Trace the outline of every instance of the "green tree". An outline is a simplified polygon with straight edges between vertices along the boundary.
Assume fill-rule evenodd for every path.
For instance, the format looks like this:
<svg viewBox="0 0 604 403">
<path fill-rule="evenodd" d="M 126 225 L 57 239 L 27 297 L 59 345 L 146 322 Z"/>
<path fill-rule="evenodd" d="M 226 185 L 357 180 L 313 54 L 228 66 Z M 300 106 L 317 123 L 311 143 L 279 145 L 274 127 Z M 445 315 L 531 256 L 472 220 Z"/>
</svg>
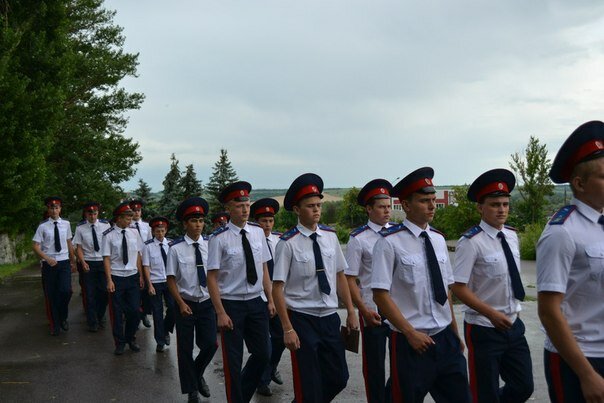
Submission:
<svg viewBox="0 0 604 403">
<path fill-rule="evenodd" d="M 514 208 L 522 228 L 526 225 L 535 223 L 544 224 L 546 220 L 546 211 L 549 211 L 548 206 L 548 197 L 552 195 L 554 187 L 548 175 L 551 167 L 551 163 L 547 155 L 547 149 L 545 144 L 540 144 L 539 140 L 531 135 L 523 156 L 517 152 L 511 155 L 510 167 L 516 173 L 517 181 L 522 184 L 517 187 L 521 200 L 515 203 Z"/>
<path fill-rule="evenodd" d="M 186 166 L 185 173 L 181 179 L 180 186 L 182 190 L 183 194 L 183 200 L 189 197 L 200 196 L 202 195 L 203 189 L 201 181 L 197 179 L 197 175 L 192 164 Z"/>
<path fill-rule="evenodd" d="M 139 184 L 138 188 L 133 192 L 135 196 L 147 202 L 151 199 L 151 192 L 152 190 L 150 186 L 141 178 L 139 178 L 138 184 Z"/>
<path fill-rule="evenodd" d="M 284 232 L 297 225 L 298 221 L 297 215 L 293 212 L 288 211 L 284 208 L 280 208 L 280 209 L 275 216 L 275 225 L 274 227 L 275 231 Z"/>
<path fill-rule="evenodd" d="M 344 228 L 348 228 L 351 229 L 364 224 L 367 220 L 367 214 L 363 207 L 358 205 L 357 198 L 360 191 L 358 188 L 354 187 L 344 194 L 343 200 L 338 213 L 338 224 Z"/>
<path fill-rule="evenodd" d="M 455 204 L 450 205 L 436 211 L 434 220 L 431 225 L 444 233 L 448 239 L 457 239 L 468 229 L 472 226 L 477 225 L 480 221 L 480 215 L 476 207 L 476 203 L 470 201 L 467 197 L 467 192 L 470 185 L 461 185 L 452 187 L 455 199 Z"/>
<path fill-rule="evenodd" d="M 181 172 L 179 168 L 179 161 L 176 159 L 175 154 L 172 154 L 170 159 L 171 161 L 170 168 L 163 182 L 163 193 L 159 203 L 159 213 L 170 218 L 172 228 L 176 228 L 176 222 L 173 217 L 176 210 L 183 198 L 183 194 L 181 186 Z"/>
<path fill-rule="evenodd" d="M 223 209 L 222 205 L 218 202 L 218 197 L 223 188 L 232 183 L 238 181 L 237 175 L 229 160 L 226 149 L 221 149 L 219 158 L 213 168 L 212 174 L 206 187 L 210 209 L 211 212 L 216 212 Z"/>
</svg>

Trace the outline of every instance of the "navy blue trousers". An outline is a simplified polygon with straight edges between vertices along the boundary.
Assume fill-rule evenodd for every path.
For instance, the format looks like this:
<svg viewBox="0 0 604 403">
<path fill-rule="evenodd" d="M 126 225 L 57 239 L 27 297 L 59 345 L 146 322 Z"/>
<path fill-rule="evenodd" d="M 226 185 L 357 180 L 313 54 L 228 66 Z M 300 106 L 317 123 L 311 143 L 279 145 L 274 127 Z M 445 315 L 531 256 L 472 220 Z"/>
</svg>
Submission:
<svg viewBox="0 0 604 403">
<path fill-rule="evenodd" d="M 390 331 L 389 326 L 384 323 L 374 327 L 364 327 L 363 318 L 359 315 L 360 319 L 362 336 L 362 361 L 367 401 L 370 403 L 382 403 L 387 401 L 387 395 L 385 373 L 386 348 Z"/>
<path fill-rule="evenodd" d="M 126 277 L 112 276 L 112 280 L 115 286 L 115 292 L 110 295 L 111 308 L 110 313 L 114 339 L 116 346 L 119 344 L 130 343 L 134 341 L 136 332 L 140 321 L 139 315 L 140 297 L 140 293 L 139 274 Z"/>
<path fill-rule="evenodd" d="M 269 326 L 270 340 L 269 344 L 271 356 L 269 364 L 264 371 L 259 385 L 268 385 L 271 381 L 271 374 L 278 369 L 277 368 L 285 348 L 283 337 L 283 331 L 281 322 L 278 316 L 276 314 L 274 317 L 269 319 Z"/>
<path fill-rule="evenodd" d="M 86 272 L 82 271 L 80 275 L 83 281 L 83 290 L 84 294 L 87 323 L 90 326 L 98 325 L 104 318 L 108 302 L 106 278 L 102 261 L 87 261 L 90 271 Z"/>
<path fill-rule="evenodd" d="M 221 331 L 226 394 L 228 402 L 242 403 L 250 401 L 260 381 L 262 374 L 270 359 L 268 323 L 269 319 L 266 304 L 258 297 L 248 301 L 222 300 L 223 307 L 233 323 L 233 330 Z M 243 352 L 243 344 L 244 340 L 250 355 L 242 370 Z"/>
<path fill-rule="evenodd" d="M 461 345 L 458 338 L 449 326 L 435 335 L 431 336 L 435 343 L 424 353 L 420 354 L 411 347 L 404 335 L 398 332 L 391 332 L 390 346 L 392 389 L 392 402 L 419 403 L 423 401 L 428 392 L 437 403 L 469 403 L 471 400 L 467 376 L 466 361 L 460 349 Z"/>
<path fill-rule="evenodd" d="M 150 295 L 151 311 L 153 316 L 154 326 L 154 336 L 155 340 L 158 345 L 165 345 L 165 335 L 173 331 L 175 322 L 174 311 L 174 301 L 167 287 L 167 282 L 159 282 L 157 283 L 152 283 L 155 290 L 155 295 Z M 165 318 L 164 315 L 164 302 L 166 307 Z"/>
<path fill-rule="evenodd" d="M 177 348 L 178 366 L 181 392 L 185 394 L 197 391 L 199 386 L 198 381 L 211 361 L 218 347 L 216 335 L 217 331 L 216 316 L 215 311 L 210 299 L 199 303 L 184 300 L 192 311 L 192 315 L 186 316 L 182 316 L 178 308 L 175 309 L 175 317 L 177 340 Z M 194 340 L 199 350 L 198 355 L 193 359 Z"/>
<path fill-rule="evenodd" d="M 68 318 L 68 306 L 72 295 L 71 282 L 71 268 L 69 260 L 58 261 L 56 265 L 52 267 L 44 261 L 42 265 L 42 280 L 45 297 L 46 309 L 51 332 L 56 333 L 60 333 L 60 324 Z"/>
<path fill-rule="evenodd" d="M 518 317 L 509 330 L 503 331 L 494 328 L 464 323 L 465 339 L 468 350 L 468 361 L 471 391 L 474 402 L 524 402 L 529 399 L 533 392 L 534 387 L 530 351 L 525 336 L 525 325 Z M 500 388 L 499 383 L 499 376 L 506 384 Z"/>
<path fill-rule="evenodd" d="M 295 402 L 299 403 L 306 402 L 319 403 L 332 401 L 345 387 L 349 377 L 348 367 L 345 358 L 345 347 L 340 332 L 341 321 L 337 313 L 323 317 L 318 317 L 297 312 L 289 311 L 289 318 L 300 340 L 300 348 L 292 353 L 292 363 L 294 383 Z"/>
<path fill-rule="evenodd" d="M 559 354 L 544 350 L 544 367 L 550 400 L 553 403 L 563 403 L 568 402 L 577 403 L 581 403 L 585 402 L 582 392 L 579 378 L 563 359 Z M 604 377 L 604 358 L 594 358 L 586 357 L 597 373 Z"/>
</svg>

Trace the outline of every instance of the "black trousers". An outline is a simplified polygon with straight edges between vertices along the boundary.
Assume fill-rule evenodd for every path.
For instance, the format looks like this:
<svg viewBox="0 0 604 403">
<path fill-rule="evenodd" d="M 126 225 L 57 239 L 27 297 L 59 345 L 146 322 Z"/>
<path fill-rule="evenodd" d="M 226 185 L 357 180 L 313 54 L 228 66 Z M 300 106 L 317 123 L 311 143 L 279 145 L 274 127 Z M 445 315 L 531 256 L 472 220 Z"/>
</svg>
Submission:
<svg viewBox="0 0 604 403">
<path fill-rule="evenodd" d="M 362 364 L 367 400 L 370 403 L 382 403 L 388 401 L 387 383 L 385 377 L 385 371 L 386 347 L 388 343 L 388 338 L 390 334 L 390 327 L 384 323 L 374 327 L 365 327 L 361 315 L 359 315 L 361 324 L 362 342 Z"/>
<path fill-rule="evenodd" d="M 174 311 L 174 301 L 167 287 L 167 283 L 165 282 L 152 283 L 155 290 L 155 295 L 150 295 L 151 309 L 153 317 L 154 335 L 155 340 L 158 345 L 165 345 L 165 336 L 173 331 L 175 322 Z M 165 317 L 164 315 L 164 302 L 166 307 Z"/>
<path fill-rule="evenodd" d="M 52 267 L 47 263 L 43 261 L 42 268 L 42 281 L 44 292 L 47 316 L 49 321 L 50 331 L 56 333 L 60 332 L 60 324 L 68 318 L 68 306 L 72 295 L 71 282 L 71 268 L 69 260 L 58 261 L 56 265 Z"/>
<path fill-rule="evenodd" d="M 83 283 L 83 296 L 86 302 L 84 306 L 86 310 L 87 324 L 90 326 L 98 325 L 103 319 L 105 315 L 108 302 L 108 296 L 107 291 L 106 278 L 102 261 L 87 261 L 90 269 L 87 273 L 83 271 L 80 275 Z"/>
<path fill-rule="evenodd" d="M 509 330 L 503 331 L 494 328 L 464 323 L 465 339 L 468 350 L 468 361 L 470 380 L 470 387 L 474 402 L 523 402 L 529 399 L 533 392 L 534 387 L 530 351 L 525 336 L 525 325 L 518 317 Z M 499 376 L 506 384 L 500 389 L 499 382 Z"/>
<path fill-rule="evenodd" d="M 562 403 L 566 402 L 581 403 L 585 402 L 582 391 L 579 378 L 558 353 L 555 353 L 544 350 L 544 367 L 550 400 L 553 403 Z M 597 373 L 604 377 L 604 358 L 598 358 L 586 357 Z"/>
<path fill-rule="evenodd" d="M 211 361 L 218 347 L 216 333 L 217 333 L 216 316 L 215 311 L 210 299 L 197 303 L 198 302 L 185 301 L 192 311 L 192 315 L 186 316 L 182 316 L 177 306 L 175 309 L 175 317 L 177 340 L 177 348 L 178 366 L 181 392 L 185 394 L 192 392 L 197 391 L 199 387 L 198 383 L 200 376 L 202 376 L 206 368 Z M 194 340 L 199 350 L 198 355 L 193 359 Z"/>
<path fill-rule="evenodd" d="M 115 292 L 110 295 L 110 315 L 112 326 L 115 345 L 134 342 L 136 332 L 140 321 L 138 308 L 140 304 L 140 292 L 139 275 L 135 274 L 127 277 L 112 276 L 112 280 L 115 286 Z"/>
<path fill-rule="evenodd" d="M 429 392 L 437 403 L 445 402 L 456 403 L 469 403 L 471 400 L 467 376 L 466 361 L 460 349 L 461 345 L 458 338 L 449 326 L 435 335 L 431 336 L 435 343 L 425 352 L 420 354 L 413 349 L 404 335 L 398 332 L 391 332 L 390 341 L 391 372 L 392 386 L 392 402 L 421 403 Z"/>
<path fill-rule="evenodd" d="M 281 322 L 278 316 L 276 314 L 274 317 L 269 319 L 269 327 L 270 339 L 269 344 L 271 356 L 270 361 L 263 373 L 261 378 L 260 385 L 269 385 L 271 381 L 271 374 L 278 369 L 277 368 L 285 348 L 283 337 L 283 331 Z"/>
</svg>

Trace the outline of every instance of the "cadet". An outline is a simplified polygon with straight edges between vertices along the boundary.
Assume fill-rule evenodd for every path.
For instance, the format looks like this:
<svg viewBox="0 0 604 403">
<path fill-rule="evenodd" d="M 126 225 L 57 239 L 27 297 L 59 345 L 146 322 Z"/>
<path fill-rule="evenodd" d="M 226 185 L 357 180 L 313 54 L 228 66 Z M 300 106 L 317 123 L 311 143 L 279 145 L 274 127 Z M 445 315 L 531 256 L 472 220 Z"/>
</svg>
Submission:
<svg viewBox="0 0 604 403">
<path fill-rule="evenodd" d="M 299 176 L 290 186 L 283 201 L 286 210 L 295 212 L 299 220 L 298 225 L 286 232 L 277 245 L 275 253 L 274 284 L 273 294 L 282 324 L 285 345 L 291 351 L 294 382 L 295 402 L 327 402 L 333 400 L 337 394 L 345 388 L 349 377 L 344 346 L 340 331 L 340 319 L 336 311 L 338 307 L 338 295 L 347 308 L 346 328 L 358 330 L 358 321 L 351 299 L 344 271 L 347 265 L 334 230 L 319 223 L 321 215 L 323 181 L 318 175 L 310 173 Z"/>
<path fill-rule="evenodd" d="M 569 205 L 562 208 L 552 217 L 541 236 L 537 246 L 537 283 L 539 316 L 546 332 L 544 360 L 550 399 L 554 402 L 604 402 L 604 299 L 604 157 L 604 122 L 592 121 L 579 126 L 562 145 L 555 158 L 549 175 L 554 183 L 569 183 L 574 196 Z"/>
<path fill-rule="evenodd" d="M 130 201 L 129 205 L 133 212 L 133 217 L 129 227 L 136 229 L 143 242 L 152 239 L 152 233 L 151 228 L 148 223 L 142 220 L 142 208 L 145 204 L 142 199 L 135 199 Z M 151 326 L 148 316 L 151 312 L 151 304 L 148 287 L 145 281 L 144 290 L 141 292 L 140 315 L 140 319 L 145 327 L 150 328 Z"/>
<path fill-rule="evenodd" d="M 219 201 L 225 205 L 230 215 L 230 221 L 227 225 L 216 230 L 210 238 L 208 248 L 208 289 L 217 314 L 218 326 L 221 331 L 226 394 L 228 402 L 249 402 L 260 381 L 263 372 L 270 360 L 268 320 L 275 312 L 271 292 L 271 284 L 266 263 L 271 259 L 263 230 L 256 224 L 247 222 L 250 212 L 249 193 L 252 187 L 248 182 L 238 181 L 224 188 L 219 195 Z M 242 371 L 243 345 L 244 339 L 250 353 L 250 357 Z M 268 309 L 260 296 L 263 290 L 268 300 Z"/>
<path fill-rule="evenodd" d="M 103 233 L 102 254 L 104 258 L 104 266 L 107 283 L 107 289 L 110 294 L 110 315 L 115 345 L 114 355 L 123 355 L 126 343 L 134 353 L 140 351 L 140 347 L 136 342 L 135 337 L 139 322 L 140 291 L 144 286 L 141 261 L 142 241 L 136 230 L 129 227 L 133 214 L 128 202 L 122 202 L 114 209 L 113 214 L 115 225 Z M 123 316 L 126 320 L 124 325 Z"/>
<path fill-rule="evenodd" d="M 386 318 L 392 331 L 390 336 L 392 401 L 421 402 L 429 392 L 436 402 L 470 402 L 470 397 L 467 376 L 466 361 L 462 353 L 463 345 L 459 337 L 451 303 L 446 288 L 454 282 L 444 236 L 429 225 L 434 216 L 436 198 L 432 180 L 434 173 L 433 168 L 425 167 L 412 172 L 393 187 L 392 194 L 399 198 L 406 216 L 404 222 L 379 232 L 383 236 L 376 242 L 373 253 L 371 285 L 377 307 Z"/>
<path fill-rule="evenodd" d="M 166 270 L 168 287 L 176 304 L 175 316 L 176 322 L 178 367 L 182 394 L 188 394 L 188 402 L 199 402 L 198 390 L 204 397 L 210 397 L 210 391 L 203 375 L 206 368 L 211 361 L 217 349 L 216 332 L 217 334 L 216 316 L 207 287 L 207 277 L 205 265 L 208 260 L 206 240 L 201 236 L 204 226 L 204 218 L 209 212 L 208 203 L 201 197 L 191 197 L 182 202 L 177 208 L 176 218 L 183 223 L 186 235 L 171 242 L 168 254 L 168 262 Z M 193 359 L 194 339 L 199 351 L 197 357 Z"/>
<path fill-rule="evenodd" d="M 91 201 L 85 204 L 83 208 L 85 220 L 78 224 L 73 242 L 76 246 L 76 253 L 82 267 L 82 277 L 83 283 L 88 331 L 95 332 L 104 324 L 108 298 L 107 293 L 107 286 L 103 263 L 103 257 L 101 253 L 102 235 L 106 230 L 110 228 L 110 224 L 106 220 L 98 218 L 100 206 L 98 202 Z"/>
<path fill-rule="evenodd" d="M 479 176 L 470 186 L 467 196 L 470 201 L 476 202 L 482 221 L 464 233 L 456 247 L 454 271 L 455 284 L 451 288 L 453 292 L 464 304 L 464 315 L 465 339 L 468 350 L 471 392 L 474 402 L 523 402 L 529 399 L 533 391 L 532 365 L 529 347 L 525 335 L 525 326 L 519 316 L 521 309 L 520 303 L 525 295 L 520 276 L 520 257 L 518 239 L 515 229 L 505 225 L 510 207 L 510 193 L 515 185 L 514 175 L 506 169 L 493 169 Z M 504 388 L 499 386 L 499 377 L 505 382 Z"/>
<path fill-rule="evenodd" d="M 357 203 L 364 208 L 368 216 L 368 223 L 356 229 L 351 232 L 346 251 L 346 259 L 348 267 L 345 271 L 352 299 L 358 309 L 362 335 L 363 355 L 363 375 L 365 382 L 367 402 L 383 402 L 387 400 L 385 372 L 385 365 L 386 347 L 390 330 L 389 326 L 383 322 L 374 302 L 371 287 L 371 267 L 373 248 L 376 241 L 380 238 L 379 231 L 388 228 L 394 224 L 389 223 L 391 208 L 390 192 L 393 186 L 386 180 L 382 179 L 374 179 L 366 184 L 358 194 Z"/>
<path fill-rule="evenodd" d="M 226 212 L 217 212 L 219 213 L 214 213 L 211 217 L 212 225 L 213 223 L 213 230 L 215 230 L 221 227 L 226 226 L 230 218 L 229 214 Z"/>
<path fill-rule="evenodd" d="M 69 330 L 68 315 L 68 306 L 72 295 L 71 282 L 71 272 L 75 270 L 75 256 L 71 240 L 72 236 L 70 223 L 60 217 L 62 201 L 59 197 L 47 197 L 44 202 L 47 207 L 48 218 L 40 223 L 33 238 L 33 250 L 42 260 L 42 279 L 46 303 L 51 335 L 55 336 L 59 334 L 61 329 L 65 331 Z"/>
<path fill-rule="evenodd" d="M 170 343 L 170 334 L 174 329 L 174 302 L 168 290 L 166 280 L 166 271 L 168 244 L 170 240 L 164 237 L 169 227 L 169 220 L 165 217 L 153 217 L 149 223 L 154 237 L 144 243 L 142 257 L 142 263 L 146 281 L 149 292 L 154 325 L 154 337 L 157 344 L 156 348 L 156 352 L 163 352 Z M 166 308 L 166 313 L 164 319 L 164 301 Z"/>
<path fill-rule="evenodd" d="M 272 396 L 272 391 L 269 385 L 272 380 L 279 385 L 283 384 L 280 374 L 277 368 L 283 352 L 285 348 L 283 341 L 283 334 L 281 322 L 276 314 L 269 321 L 271 359 L 264 372 L 257 390 L 258 394 L 265 396 Z M 269 276 L 272 283 L 274 268 L 274 261 L 273 259 L 275 248 L 281 234 L 277 232 L 272 232 L 275 222 L 274 216 L 279 210 L 279 204 L 276 200 L 269 198 L 263 198 L 253 203 L 250 209 L 256 223 L 263 229 L 271 258 L 267 263 Z M 263 294 L 263 301 L 265 299 Z"/>
</svg>

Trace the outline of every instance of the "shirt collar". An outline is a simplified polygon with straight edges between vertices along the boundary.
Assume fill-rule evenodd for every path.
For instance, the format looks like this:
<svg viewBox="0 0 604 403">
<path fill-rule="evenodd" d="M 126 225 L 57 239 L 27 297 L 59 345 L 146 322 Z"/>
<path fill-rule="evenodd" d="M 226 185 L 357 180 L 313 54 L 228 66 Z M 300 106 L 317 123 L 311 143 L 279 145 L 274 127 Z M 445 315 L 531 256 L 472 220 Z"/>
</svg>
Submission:
<svg viewBox="0 0 604 403">
<path fill-rule="evenodd" d="M 367 224 L 371 230 L 372 229 L 376 233 L 382 230 L 383 227 L 388 228 L 391 226 L 390 223 L 387 223 L 383 226 L 380 225 L 375 223 L 370 220 L 368 220 Z"/>
<path fill-rule="evenodd" d="M 229 221 L 227 225 L 228 228 L 238 234 L 242 231 L 240 230 L 243 229 L 247 232 L 245 233 L 250 233 L 248 222 L 246 221 L 245 225 L 243 227 L 239 227 L 231 222 Z"/>
<path fill-rule="evenodd" d="M 505 227 L 500 230 L 486 223 L 485 221 L 481 220 L 480 225 L 483 231 L 487 233 L 490 237 L 494 239 L 497 237 L 498 233 L 503 231 Z"/>
<path fill-rule="evenodd" d="M 185 233 L 184 238 L 185 242 L 189 245 L 191 245 L 196 242 L 198 243 L 202 243 L 203 239 L 203 237 L 201 234 L 199 237 L 197 241 L 196 241 L 189 237 Z"/>
<path fill-rule="evenodd" d="M 300 233 L 307 237 L 311 237 L 309 236 L 314 232 L 300 223 L 299 224 L 298 222 L 297 227 Z M 317 228 L 316 231 L 314 231 L 318 236 L 322 236 L 322 232 L 317 224 Z"/>
<path fill-rule="evenodd" d="M 571 198 L 571 204 L 575 205 L 580 213 L 584 216 L 589 220 L 597 224 L 599 219 L 602 214 L 585 203 L 575 198 Z"/>
<path fill-rule="evenodd" d="M 423 229 L 418 226 L 407 219 L 403 220 L 403 224 L 415 237 L 419 237 L 421 233 L 425 231 L 428 235 L 431 239 L 432 237 L 429 224 L 426 228 L 427 229 Z"/>
</svg>

